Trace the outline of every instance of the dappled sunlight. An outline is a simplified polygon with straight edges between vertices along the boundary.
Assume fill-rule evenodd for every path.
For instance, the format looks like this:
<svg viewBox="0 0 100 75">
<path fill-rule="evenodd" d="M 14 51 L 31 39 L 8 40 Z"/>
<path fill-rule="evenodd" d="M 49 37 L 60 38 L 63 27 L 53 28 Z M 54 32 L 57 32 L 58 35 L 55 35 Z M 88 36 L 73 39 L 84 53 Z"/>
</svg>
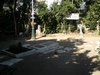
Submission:
<svg viewBox="0 0 100 75">
<path fill-rule="evenodd" d="M 100 13 L 100 0 L 1 0 L 0 5 L 0 57 L 0 65 L 4 66 L 3 70 L 0 66 L 0 75 L 5 75 L 9 73 L 9 75 L 96 75 L 100 75 Z M 5 66 L 9 67 L 14 68 L 10 74 L 10 69 L 5 67 Z M 98 73 L 94 74 L 94 72 Z"/>
<path fill-rule="evenodd" d="M 41 44 L 45 43 L 46 47 L 49 47 L 48 42 L 53 42 L 58 44 L 58 48 L 57 49 L 53 51 L 52 50 L 50 51 L 49 49 L 49 52 L 45 53 L 38 53 L 30 55 L 26 57 L 24 57 L 24 59 L 21 64 L 20 62 L 17 67 L 18 68 L 14 73 L 13 75 L 19 75 L 31 73 L 31 75 L 35 74 L 36 75 L 62 75 L 60 74 L 65 75 L 90 75 L 95 71 L 97 71 L 99 66 L 98 67 L 99 61 L 97 61 L 97 57 L 98 58 L 95 54 L 94 55 L 92 50 L 88 44 L 88 42 L 83 40 L 84 39 L 69 37 L 60 38 L 59 42 L 57 39 L 58 38 L 54 36 L 54 37 L 50 38 L 52 37 L 44 37 L 40 39 L 36 39 L 35 41 L 26 41 L 22 42 L 22 44 L 26 44 L 26 45 L 30 44 L 32 46 L 36 46 L 38 48 L 42 48 Z M 41 51 L 42 52 L 42 50 L 45 50 L 43 49 L 41 49 Z"/>
<path fill-rule="evenodd" d="M 87 50 L 83 52 L 79 53 L 78 54 L 77 50 L 73 50 L 73 51 L 62 53 L 60 53 L 55 56 L 54 57 L 54 53 L 51 53 L 52 56 L 48 58 L 50 59 L 46 59 L 49 60 L 46 62 L 52 62 L 52 64 L 56 64 L 56 65 L 52 67 L 59 67 L 63 69 L 65 74 L 64 75 L 71 73 L 69 74 L 73 75 L 72 74 L 78 75 L 82 74 L 80 75 L 90 75 L 94 72 L 97 71 L 99 66 L 98 67 L 99 61 L 97 60 L 97 56 L 93 56 L 89 57 L 88 55 L 91 51 L 92 50 Z M 51 64 L 48 64 L 49 68 L 50 66 L 49 65 Z M 59 71 L 57 74 L 59 75 Z M 59 70 L 61 70 L 60 68 Z"/>
</svg>

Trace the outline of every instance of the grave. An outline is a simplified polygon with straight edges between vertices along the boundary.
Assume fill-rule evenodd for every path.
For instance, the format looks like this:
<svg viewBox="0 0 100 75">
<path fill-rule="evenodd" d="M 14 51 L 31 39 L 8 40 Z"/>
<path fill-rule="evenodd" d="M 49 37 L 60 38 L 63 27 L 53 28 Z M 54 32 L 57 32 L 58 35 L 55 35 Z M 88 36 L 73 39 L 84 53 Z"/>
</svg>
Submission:
<svg viewBox="0 0 100 75">
<path fill-rule="evenodd" d="M 44 54 L 54 51 L 59 48 L 59 44 L 56 42 L 50 41 L 46 41 L 48 42 L 44 42 L 34 46 L 32 47 L 38 50 L 35 50 L 36 53 L 40 53 Z"/>
<path fill-rule="evenodd" d="M 21 46 L 23 46 L 30 49 L 29 51 L 22 52 L 17 54 L 10 52 L 7 50 L 8 48 L 3 50 L 1 50 L 9 55 L 16 57 L 22 57 L 30 55 L 37 53 L 41 53 L 44 54 L 57 50 L 55 49 L 59 49 L 59 44 L 56 42 L 50 41 L 46 41 L 48 42 L 44 42 L 36 45 L 25 44 Z"/>
<path fill-rule="evenodd" d="M 53 51 L 57 49 L 59 49 L 59 44 L 57 42 L 49 41 L 47 42 L 46 42 L 39 44 L 46 47 L 46 49 L 41 52 L 43 53 L 47 53 Z"/>
<path fill-rule="evenodd" d="M 22 57 L 27 56 L 33 54 L 34 54 L 35 49 L 31 49 L 31 50 L 19 53 L 16 54 L 11 52 L 7 51 L 7 49 L 3 50 L 2 51 L 11 56 L 16 57 Z"/>
</svg>

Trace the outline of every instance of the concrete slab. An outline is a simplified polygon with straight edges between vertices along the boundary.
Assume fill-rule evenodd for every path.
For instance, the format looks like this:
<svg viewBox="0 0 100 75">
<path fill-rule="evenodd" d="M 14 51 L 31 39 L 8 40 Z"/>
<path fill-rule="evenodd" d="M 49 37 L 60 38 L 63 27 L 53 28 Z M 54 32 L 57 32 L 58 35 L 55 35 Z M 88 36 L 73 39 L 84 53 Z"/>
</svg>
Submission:
<svg viewBox="0 0 100 75">
<path fill-rule="evenodd" d="M 1 65 L 5 65 L 10 66 L 14 65 L 14 64 L 19 62 L 23 60 L 23 59 L 18 58 L 14 58 L 14 59 L 7 60 L 3 62 L 0 63 Z"/>
</svg>

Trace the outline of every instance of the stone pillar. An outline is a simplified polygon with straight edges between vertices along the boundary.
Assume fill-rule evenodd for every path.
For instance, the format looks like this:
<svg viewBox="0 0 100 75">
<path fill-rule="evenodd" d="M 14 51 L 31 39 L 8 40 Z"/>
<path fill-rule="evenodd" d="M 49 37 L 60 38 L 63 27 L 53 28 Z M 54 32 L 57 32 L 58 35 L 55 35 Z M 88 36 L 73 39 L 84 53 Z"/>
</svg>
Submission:
<svg viewBox="0 0 100 75">
<path fill-rule="evenodd" d="M 96 26 L 97 30 L 97 32 L 98 34 L 100 30 L 99 21 L 97 21 L 97 28 Z"/>
<path fill-rule="evenodd" d="M 38 27 L 36 31 L 36 34 L 40 36 L 41 34 L 41 26 L 39 24 Z"/>
<path fill-rule="evenodd" d="M 84 37 L 83 36 L 82 25 L 83 24 L 78 24 L 78 27 L 80 31 L 80 36 Z"/>
</svg>

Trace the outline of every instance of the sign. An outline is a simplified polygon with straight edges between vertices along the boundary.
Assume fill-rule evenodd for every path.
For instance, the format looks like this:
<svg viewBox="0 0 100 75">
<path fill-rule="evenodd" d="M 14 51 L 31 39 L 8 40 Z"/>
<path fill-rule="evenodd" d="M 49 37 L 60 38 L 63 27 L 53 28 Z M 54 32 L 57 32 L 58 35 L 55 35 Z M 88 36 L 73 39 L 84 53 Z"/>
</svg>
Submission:
<svg viewBox="0 0 100 75">
<path fill-rule="evenodd" d="M 67 19 L 70 20 L 79 20 L 79 13 L 72 13 L 71 15 L 67 15 L 69 16 L 65 18 Z"/>
</svg>

